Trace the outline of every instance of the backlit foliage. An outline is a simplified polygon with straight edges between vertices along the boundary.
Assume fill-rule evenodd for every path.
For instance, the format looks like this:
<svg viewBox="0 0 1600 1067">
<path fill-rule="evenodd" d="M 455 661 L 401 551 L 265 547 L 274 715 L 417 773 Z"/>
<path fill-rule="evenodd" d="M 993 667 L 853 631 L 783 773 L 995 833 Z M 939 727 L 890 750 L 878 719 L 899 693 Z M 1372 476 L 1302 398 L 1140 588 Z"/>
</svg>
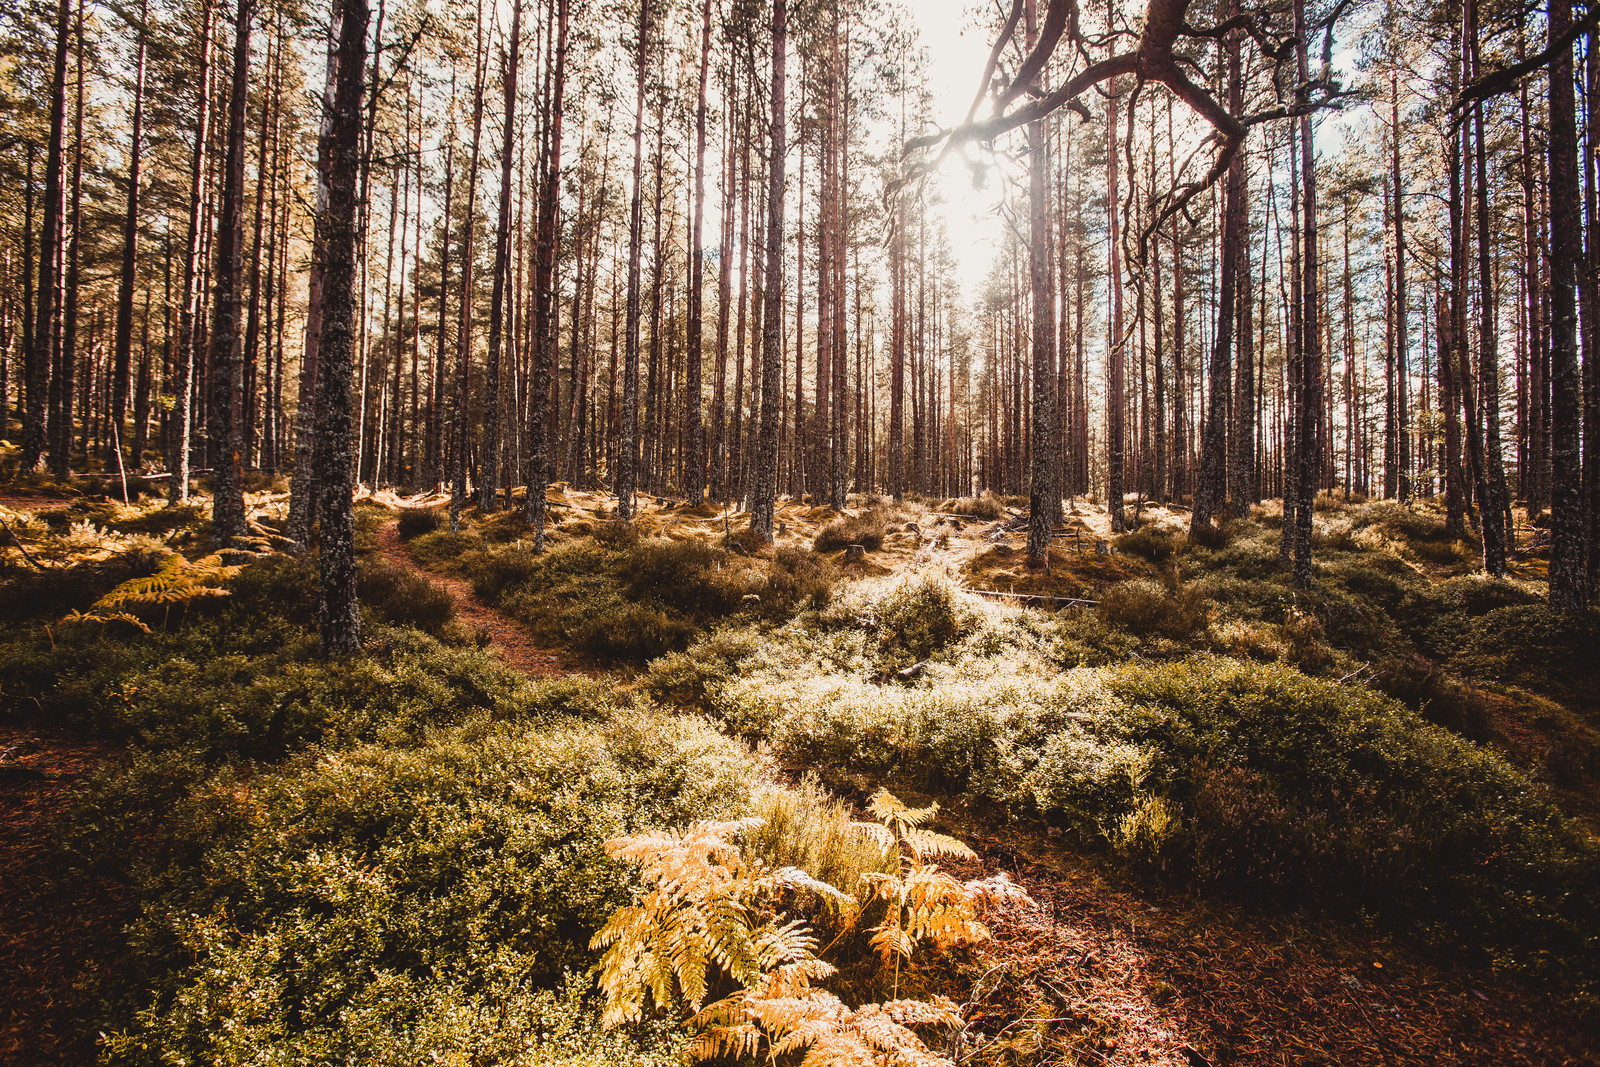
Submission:
<svg viewBox="0 0 1600 1067">
<path fill-rule="evenodd" d="M 901 851 L 900 873 L 867 872 L 861 876 L 862 896 L 848 893 L 793 867 L 774 868 L 744 859 L 734 839 L 762 824 L 758 819 L 698 823 L 683 832 L 658 830 L 607 842 L 611 856 L 638 864 L 651 887 L 639 903 L 617 910 L 591 944 L 605 950 L 599 982 L 607 1001 L 603 1019 L 608 1026 L 642 1020 L 647 1001 L 664 1010 L 679 1000 L 693 1014 L 686 1024 L 696 1034 L 689 1050 L 693 1059 L 803 1056 L 802 1065 L 936 1065 L 950 1062 L 929 1050 L 912 1027 L 948 1030 L 962 1025 L 955 1005 L 946 998 L 890 1001 L 853 1008 L 819 984 L 837 974 L 836 966 L 819 957 L 814 932 L 783 907 L 800 891 L 816 896 L 838 915 L 844 934 L 863 931 L 886 966 L 909 960 L 920 943 L 938 950 L 990 936 L 976 915 L 981 904 L 1027 899 L 1004 875 L 962 883 L 927 861 L 932 855 L 974 856 L 960 841 L 925 829 L 937 806 L 914 810 L 881 789 L 869 809 L 879 822 L 854 824 L 857 830 Z M 702 1008 L 712 988 L 730 981 L 740 988 Z M 878 925 L 861 931 L 862 915 L 882 915 Z"/>
</svg>

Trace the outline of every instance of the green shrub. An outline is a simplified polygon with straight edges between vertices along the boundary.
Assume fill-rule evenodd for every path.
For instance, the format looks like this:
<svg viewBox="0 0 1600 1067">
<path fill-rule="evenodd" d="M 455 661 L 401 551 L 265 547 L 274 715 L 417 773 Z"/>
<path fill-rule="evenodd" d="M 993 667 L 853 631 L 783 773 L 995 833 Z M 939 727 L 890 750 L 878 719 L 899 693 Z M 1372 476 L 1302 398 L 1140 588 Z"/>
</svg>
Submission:
<svg viewBox="0 0 1600 1067">
<path fill-rule="evenodd" d="M 364 557 L 357 562 L 357 592 L 359 601 L 386 622 L 413 626 L 437 637 L 455 614 L 455 600 L 448 591 L 419 574 L 378 557 Z"/>
<path fill-rule="evenodd" d="M 1153 563 L 1164 563 L 1173 556 L 1177 548 L 1177 538 L 1170 532 L 1149 523 L 1133 533 L 1120 536 L 1115 543 L 1117 551 L 1139 557 Z"/>
<path fill-rule="evenodd" d="M 880 505 L 854 516 L 843 515 L 826 524 L 813 539 L 813 548 L 819 552 L 839 551 L 852 544 L 858 544 L 868 551 L 876 551 L 882 547 L 888 511 Z"/>
<path fill-rule="evenodd" d="M 1113 730 L 1116 739 L 1145 749 L 1150 769 L 1143 786 L 1182 809 L 1184 844 L 1194 871 L 1209 880 L 1291 899 L 1315 897 L 1397 917 L 1459 943 L 1569 952 L 1600 934 L 1583 912 L 1595 904 L 1596 854 L 1527 780 L 1494 755 L 1431 725 L 1369 690 L 1313 680 L 1287 667 L 1249 664 L 1205 657 L 1159 667 L 1126 667 L 1111 673 L 1109 691 L 1132 710 Z"/>
<path fill-rule="evenodd" d="M 402 540 L 408 540 L 421 535 L 435 532 L 441 527 L 444 517 L 442 509 L 438 507 L 404 507 L 399 510 L 398 524 L 398 533 Z"/>
<path fill-rule="evenodd" d="M 452 534 L 446 529 L 440 529 L 430 533 L 420 534 L 409 542 L 409 551 L 424 567 L 446 569 L 466 553 L 482 548 L 482 540 L 479 536 L 466 532 Z"/>
<path fill-rule="evenodd" d="M 587 613 L 576 621 L 570 633 L 570 639 L 576 647 L 603 663 L 623 661 L 642 662 L 685 647 L 696 633 L 696 626 L 647 605 L 621 602 Z"/>
<path fill-rule="evenodd" d="M 912 661 L 924 660 L 953 644 L 971 628 L 973 622 L 958 605 L 955 587 L 948 580 L 932 575 L 922 575 L 902 579 L 877 604 L 879 645 L 884 654 Z"/>
<path fill-rule="evenodd" d="M 545 990 L 588 967 L 587 939 L 610 912 L 628 900 L 633 876 L 606 858 L 603 841 L 645 828 L 734 815 L 749 803 L 748 765 L 740 749 L 700 723 L 659 713 L 629 712 L 603 725 L 493 725 L 481 721 L 436 734 L 415 748 L 365 747 L 297 760 L 278 771 L 255 774 L 245 788 L 224 777 L 200 789 L 160 824 L 165 837 L 147 842 L 135 885 L 144 909 L 131 934 L 133 954 L 153 995 L 112 1044 L 131 1061 L 410 1063 L 465 1060 L 586 1063 L 601 1047 L 637 1057 L 624 1039 L 597 1034 L 577 978 L 556 998 Z"/>
<path fill-rule="evenodd" d="M 1107 623 L 1139 636 L 1157 635 L 1177 640 L 1188 639 L 1206 625 L 1210 608 L 1198 589 L 1192 586 L 1181 587 L 1176 591 L 1170 591 L 1157 582 L 1144 579 L 1114 584 L 1102 592 L 1098 607 L 1099 616 Z"/>
</svg>

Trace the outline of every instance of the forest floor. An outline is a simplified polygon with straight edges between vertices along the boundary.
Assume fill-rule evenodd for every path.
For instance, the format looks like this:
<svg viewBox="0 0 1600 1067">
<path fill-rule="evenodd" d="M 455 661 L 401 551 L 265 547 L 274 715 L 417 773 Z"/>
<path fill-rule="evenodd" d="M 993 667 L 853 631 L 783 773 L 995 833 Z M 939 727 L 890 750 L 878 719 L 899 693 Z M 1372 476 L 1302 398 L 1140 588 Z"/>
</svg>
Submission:
<svg viewBox="0 0 1600 1067">
<path fill-rule="evenodd" d="M 84 1007 L 85 977 L 120 941 L 120 927 L 129 917 L 117 885 L 74 877 L 58 845 L 57 828 L 76 802 L 80 784 L 117 753 L 113 745 L 37 728 L 0 725 L 0 1063 L 22 1067 L 50 1064 L 88 1064 L 96 1062 L 95 1035 L 84 1033 L 72 1025 Z M 65 898 L 61 886 L 75 887 Z"/>
<path fill-rule="evenodd" d="M 1546 1008 L 1541 994 L 1491 974 L 1432 958 L 1424 949 L 1329 923 L 1211 903 L 1137 884 L 1042 837 L 1022 843 L 1009 828 L 1003 837 L 975 818 L 960 831 L 981 857 L 964 875 L 1004 867 L 1029 891 L 1034 906 L 1006 910 L 991 921 L 995 941 L 979 950 L 987 974 L 973 995 L 972 1018 L 1010 1023 L 1003 1032 L 1022 1058 L 1042 1051 L 1040 1034 L 1077 1024 L 1068 1053 L 1082 1063 L 1173 1065 L 1479 1065 L 1523 1066 L 1600 1064 L 1600 1046 L 1568 1018 Z M 1121 555 L 1097 555 L 1096 544 L 1111 537 L 1105 508 L 1074 504 L 1058 535 L 1068 546 L 1053 576 L 1027 570 L 1022 559 L 1027 533 L 1015 508 L 995 522 L 918 507 L 907 514 L 915 529 L 890 532 L 868 559 L 840 567 L 848 576 L 877 577 L 912 567 L 941 569 L 975 588 L 1024 594 L 1070 590 L 1073 574 L 1109 572 L 1128 565 Z M 477 599 L 467 581 L 419 565 L 388 521 L 378 539 L 384 556 L 446 586 L 456 598 L 458 610 L 515 667 L 532 655 L 535 674 L 559 670 L 560 654 L 534 648 L 523 628 Z M 696 512 L 668 500 L 639 502 L 636 522 L 644 532 L 677 540 L 707 536 L 748 523 L 748 515 Z M 788 503 L 777 509 L 778 546 L 807 547 L 838 511 Z M 550 497 L 570 524 L 578 511 L 606 513 L 606 497 L 555 490 Z M 1158 528 L 1188 528 L 1188 511 L 1145 505 L 1143 523 Z M 581 531 L 552 522 L 553 543 L 583 536 Z"/>
<path fill-rule="evenodd" d="M 1600 1045 L 1571 1019 L 1547 1006 L 1540 992 L 1484 970 L 1466 968 L 1419 947 L 1319 919 L 1211 901 L 1154 887 L 1047 838 L 997 832 L 974 813 L 955 814 L 959 832 L 980 854 L 972 873 L 1004 866 L 1035 901 L 995 916 L 993 941 L 975 951 L 982 976 L 971 996 L 969 1016 L 1011 1043 L 1020 1063 L 1045 1050 L 1072 1057 L 1064 1062 L 1193 1067 L 1207 1064 L 1600 1065 Z M 71 1032 L 90 973 L 116 946 L 128 915 L 115 884 L 85 883 L 66 901 L 57 887 L 71 883 L 53 828 L 72 809 L 77 785 L 118 754 L 114 746 L 31 727 L 0 727 L 0 1063 L 89 1064 L 96 1058 L 94 1035 Z M 1021 555 L 1026 533 L 1015 508 L 992 520 L 909 507 L 888 525 L 882 548 L 839 569 L 847 577 L 878 577 L 912 567 L 942 569 L 974 591 L 1076 597 L 1088 578 L 1114 578 L 1133 565 L 1120 554 L 1099 555 L 1095 546 L 1110 537 L 1105 509 L 1080 503 L 1069 508 L 1061 554 L 1048 573 L 1027 570 Z M 576 659 L 535 639 L 522 625 L 484 602 L 461 576 L 419 563 L 390 518 L 377 527 L 377 550 L 384 558 L 446 589 L 467 631 L 526 676 L 547 677 L 577 670 Z M 643 532 L 676 540 L 714 537 L 743 524 L 746 516 L 647 500 L 636 522 Z M 556 488 L 552 543 L 580 540 L 615 500 Z M 792 503 L 779 507 L 780 545 L 805 548 L 839 512 Z M 1158 527 L 1187 526 L 1187 512 L 1146 506 L 1144 520 Z M 0 503 L 20 511 L 60 506 L 56 498 L 6 497 Z M 439 502 L 383 499 L 386 506 Z"/>
<path fill-rule="evenodd" d="M 435 584 L 444 587 L 454 600 L 457 617 L 477 638 L 480 644 L 494 647 L 508 665 L 531 677 L 543 677 L 568 673 L 559 654 L 539 646 L 522 627 L 479 599 L 468 582 L 456 577 L 428 572 L 414 559 L 399 536 L 397 520 L 390 520 L 378 529 L 378 548 L 383 557 L 395 564 L 424 575 Z"/>
</svg>

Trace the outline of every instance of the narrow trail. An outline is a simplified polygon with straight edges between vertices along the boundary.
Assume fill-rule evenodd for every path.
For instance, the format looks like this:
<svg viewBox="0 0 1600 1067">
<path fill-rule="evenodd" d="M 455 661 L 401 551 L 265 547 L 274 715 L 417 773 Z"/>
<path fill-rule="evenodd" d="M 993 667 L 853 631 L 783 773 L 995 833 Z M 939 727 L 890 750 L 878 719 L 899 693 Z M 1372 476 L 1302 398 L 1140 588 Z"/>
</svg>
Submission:
<svg viewBox="0 0 1600 1067">
<path fill-rule="evenodd" d="M 0 1063 L 20 1067 L 96 1063 L 96 1036 L 76 1025 L 85 1000 L 84 976 L 118 955 L 122 926 L 128 917 L 122 886 L 72 872 L 59 847 L 59 824 L 77 801 L 84 780 L 117 754 L 112 746 L 39 727 L 0 724 Z"/>
<path fill-rule="evenodd" d="M 392 563 L 421 576 L 447 590 L 455 601 L 457 616 L 472 631 L 486 636 L 490 645 L 497 649 L 508 665 L 532 677 L 548 677 L 573 673 L 562 662 L 558 654 L 541 646 L 517 623 L 482 601 L 467 581 L 427 570 L 417 562 L 399 536 L 397 520 L 390 520 L 381 526 L 378 532 L 379 553 Z"/>
<path fill-rule="evenodd" d="M 983 952 L 994 968 L 974 995 L 974 1016 L 1007 1020 L 1054 1015 L 1052 1038 L 1087 1055 L 1078 1061 L 1137 1067 L 1220 1067 L 1224 1065 L 1339 1064 L 1348 1067 L 1531 1067 L 1595 1065 L 1594 1043 L 1574 1018 L 1509 979 L 1370 932 L 1299 918 L 1114 883 L 1091 865 L 1043 845 L 992 832 L 966 835 L 983 859 L 960 872 L 965 878 L 998 868 L 1010 871 L 1036 903 L 999 914 L 990 922 L 996 938 Z"/>
</svg>

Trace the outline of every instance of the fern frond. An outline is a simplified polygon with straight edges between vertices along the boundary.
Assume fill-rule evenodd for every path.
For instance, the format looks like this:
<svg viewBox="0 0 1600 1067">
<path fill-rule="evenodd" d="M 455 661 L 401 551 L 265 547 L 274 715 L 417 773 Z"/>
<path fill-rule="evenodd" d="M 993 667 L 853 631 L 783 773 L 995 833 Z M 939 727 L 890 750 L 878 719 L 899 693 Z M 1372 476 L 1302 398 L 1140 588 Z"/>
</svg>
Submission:
<svg viewBox="0 0 1600 1067">
<path fill-rule="evenodd" d="M 912 938 L 896 921 L 890 920 L 875 928 L 869 942 L 879 955 L 884 965 L 888 967 L 896 956 L 906 959 L 910 958 L 914 950 L 915 944 Z"/>
<path fill-rule="evenodd" d="M 689 1046 L 686 1052 L 692 1063 L 722 1057 L 738 1060 L 753 1059 L 758 1053 L 763 1035 L 758 1027 L 750 1023 L 742 1023 L 734 1025 L 719 1025 L 707 1027 Z"/>
<path fill-rule="evenodd" d="M 909 1026 L 936 1026 L 953 1029 L 963 1025 L 957 1006 L 950 998 L 940 995 L 936 995 L 928 1000 L 903 999 L 891 1001 L 873 1006 L 897 1022 Z"/>
<path fill-rule="evenodd" d="M 98 623 L 102 625 L 112 622 L 120 622 L 128 624 L 148 635 L 152 632 L 149 626 L 135 616 L 125 612 L 92 612 L 86 613 L 74 610 L 61 619 L 60 623 Z"/>
<path fill-rule="evenodd" d="M 925 856 L 948 856 L 966 859 L 975 859 L 976 855 L 968 846 L 953 837 L 922 829 L 910 829 L 905 832 L 904 841 L 919 861 Z"/>
<path fill-rule="evenodd" d="M 1023 888 L 1011 880 L 1006 872 L 1001 871 L 988 878 L 971 880 L 965 883 L 964 887 L 976 900 L 988 904 L 1032 904 L 1033 900 Z"/>
<path fill-rule="evenodd" d="M 823 900 L 838 914 L 848 914 L 860 909 L 860 902 L 856 897 L 814 877 L 796 867 L 788 866 L 775 871 L 770 877 L 771 883 L 776 886 L 808 890 Z"/>
<path fill-rule="evenodd" d="M 937 802 L 923 808 L 911 808 L 885 788 L 879 788 L 868 801 L 868 812 L 887 826 L 913 827 L 920 826 L 934 816 L 938 810 Z"/>
</svg>

